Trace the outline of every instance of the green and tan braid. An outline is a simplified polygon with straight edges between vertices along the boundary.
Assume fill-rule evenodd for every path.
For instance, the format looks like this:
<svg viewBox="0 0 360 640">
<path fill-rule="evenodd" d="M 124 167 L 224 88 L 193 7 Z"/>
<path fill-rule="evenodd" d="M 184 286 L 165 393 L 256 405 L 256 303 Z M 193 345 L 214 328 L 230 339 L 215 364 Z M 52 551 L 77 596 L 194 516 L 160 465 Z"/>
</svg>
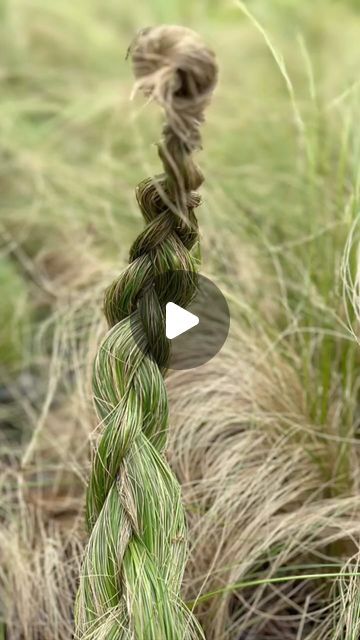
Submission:
<svg viewBox="0 0 360 640">
<path fill-rule="evenodd" d="M 204 180 L 191 155 L 201 146 L 200 126 L 217 79 L 217 68 L 214 55 L 203 43 L 197 34 L 183 27 L 161 26 L 142 30 L 130 48 L 137 88 L 158 102 L 165 112 L 166 122 L 158 149 L 164 168 L 163 174 L 143 181 L 137 188 L 137 199 L 147 226 L 132 246 L 129 266 L 106 292 L 104 308 L 110 328 L 99 349 L 94 365 L 93 382 L 94 398 L 101 425 L 101 436 L 94 457 L 87 495 L 87 519 L 90 535 L 85 554 L 76 605 L 76 638 L 83 640 L 187 640 L 204 637 L 199 624 L 181 599 L 180 592 L 187 551 L 185 519 L 179 485 L 164 457 L 168 425 L 168 402 L 164 379 L 169 356 L 169 346 L 164 329 L 164 308 L 168 300 L 186 307 L 196 291 L 198 230 L 194 209 L 201 202 L 196 191 Z M 159 275 L 173 273 L 164 286 L 159 285 Z"/>
</svg>

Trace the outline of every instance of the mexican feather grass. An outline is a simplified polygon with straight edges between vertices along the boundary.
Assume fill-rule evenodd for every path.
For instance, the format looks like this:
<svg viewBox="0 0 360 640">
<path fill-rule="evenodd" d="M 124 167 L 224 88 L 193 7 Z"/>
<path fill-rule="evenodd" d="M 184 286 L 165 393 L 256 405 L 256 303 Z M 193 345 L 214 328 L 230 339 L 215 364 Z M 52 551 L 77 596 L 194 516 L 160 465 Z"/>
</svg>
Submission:
<svg viewBox="0 0 360 640">
<path fill-rule="evenodd" d="M 200 147 L 199 127 L 216 81 L 217 69 L 214 56 L 194 32 L 181 27 L 163 26 L 141 31 L 130 48 L 137 88 L 158 102 L 165 112 L 166 122 L 158 149 L 164 168 L 164 175 L 144 180 L 137 188 L 137 199 L 147 226 L 132 246 L 129 266 L 106 292 L 105 313 L 110 329 L 100 347 L 94 364 L 93 385 L 95 404 L 103 430 L 94 458 L 87 495 L 87 519 L 90 535 L 85 554 L 76 606 L 76 638 L 91 640 L 110 639 L 175 640 L 203 637 L 202 631 L 189 609 L 181 600 L 180 591 L 187 553 L 185 520 L 179 485 L 162 454 L 167 441 L 168 401 L 163 377 L 169 358 L 169 348 L 164 329 L 164 305 L 170 300 L 185 306 L 190 302 L 196 290 L 198 230 L 194 209 L 201 201 L 196 192 L 204 178 L 192 159 L 192 153 Z M 168 272 L 182 274 L 171 279 L 164 292 L 157 284 L 157 276 Z"/>
</svg>

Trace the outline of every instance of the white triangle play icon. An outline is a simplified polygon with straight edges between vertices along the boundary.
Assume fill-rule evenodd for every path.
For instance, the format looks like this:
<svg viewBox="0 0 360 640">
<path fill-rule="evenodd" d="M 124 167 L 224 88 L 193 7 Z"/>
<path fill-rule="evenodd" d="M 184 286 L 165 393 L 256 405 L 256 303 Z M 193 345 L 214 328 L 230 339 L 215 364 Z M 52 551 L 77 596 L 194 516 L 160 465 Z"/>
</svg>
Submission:
<svg viewBox="0 0 360 640">
<path fill-rule="evenodd" d="M 166 336 L 168 339 L 172 339 L 180 335 L 199 324 L 199 317 L 193 314 L 172 302 L 166 303 Z"/>
</svg>

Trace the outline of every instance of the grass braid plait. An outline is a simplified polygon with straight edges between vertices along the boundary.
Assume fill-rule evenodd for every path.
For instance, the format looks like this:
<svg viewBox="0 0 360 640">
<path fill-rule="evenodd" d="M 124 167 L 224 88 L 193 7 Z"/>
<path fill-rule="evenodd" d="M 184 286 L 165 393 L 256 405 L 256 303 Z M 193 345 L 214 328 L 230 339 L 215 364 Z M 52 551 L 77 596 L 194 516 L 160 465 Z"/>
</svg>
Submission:
<svg viewBox="0 0 360 640">
<path fill-rule="evenodd" d="M 180 488 L 164 457 L 168 424 L 168 404 L 164 378 L 169 357 L 169 347 L 164 328 L 164 307 L 168 300 L 187 307 L 196 290 L 198 228 L 194 210 L 201 202 L 197 191 L 204 178 L 191 156 L 201 146 L 200 127 L 217 78 L 217 68 L 214 55 L 203 43 L 197 34 L 183 27 L 161 26 L 140 31 L 130 48 L 137 88 L 158 102 L 166 113 L 162 139 L 158 147 L 164 170 L 163 174 L 143 181 L 137 188 L 137 199 L 147 226 L 131 247 L 129 265 L 106 292 L 104 309 L 110 328 L 100 347 L 94 363 L 93 386 L 95 404 L 103 430 L 94 457 L 87 495 L 86 512 L 90 535 L 84 558 L 75 612 L 76 638 L 83 640 L 179 640 L 203 637 L 200 626 L 179 596 L 187 553 L 185 517 L 181 502 Z M 157 287 L 157 276 L 168 272 L 181 274 L 170 278 L 166 287 Z"/>
</svg>

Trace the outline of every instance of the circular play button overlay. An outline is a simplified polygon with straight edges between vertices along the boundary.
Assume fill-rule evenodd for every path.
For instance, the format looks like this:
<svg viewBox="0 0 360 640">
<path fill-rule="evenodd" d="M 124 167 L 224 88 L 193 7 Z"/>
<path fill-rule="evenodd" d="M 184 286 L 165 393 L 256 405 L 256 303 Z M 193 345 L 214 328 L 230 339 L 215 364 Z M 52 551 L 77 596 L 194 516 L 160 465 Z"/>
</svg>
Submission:
<svg viewBox="0 0 360 640">
<path fill-rule="evenodd" d="M 151 286 L 155 288 L 162 319 L 162 330 L 159 336 L 158 322 L 159 312 L 157 316 L 157 325 L 153 336 L 151 319 L 154 297 L 146 294 L 139 303 L 140 315 L 142 319 L 142 324 L 152 337 L 151 342 L 154 346 L 156 360 L 162 364 L 161 358 L 166 368 L 178 370 L 195 368 L 211 360 L 221 349 L 228 335 L 230 323 L 230 316 L 227 302 L 223 294 L 214 282 L 204 276 L 190 272 L 177 270 L 167 272 L 156 277 Z M 140 348 L 145 351 L 146 347 L 143 338 L 143 332 L 139 333 L 139 325 L 134 322 L 132 329 L 133 336 Z M 157 335 L 157 343 L 155 339 L 155 331 Z M 190 296 L 191 302 L 187 303 Z"/>
</svg>

